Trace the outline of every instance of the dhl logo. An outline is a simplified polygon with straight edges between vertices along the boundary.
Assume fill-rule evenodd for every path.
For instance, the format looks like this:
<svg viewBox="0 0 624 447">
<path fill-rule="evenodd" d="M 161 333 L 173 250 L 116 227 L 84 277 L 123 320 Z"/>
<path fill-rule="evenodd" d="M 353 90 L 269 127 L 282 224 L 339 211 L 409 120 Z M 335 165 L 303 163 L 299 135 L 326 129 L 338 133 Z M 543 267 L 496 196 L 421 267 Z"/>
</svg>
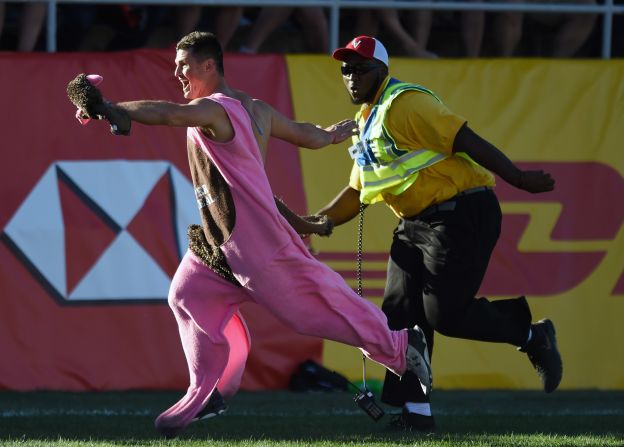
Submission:
<svg viewBox="0 0 624 447">
<path fill-rule="evenodd" d="M 502 234 L 492 256 L 480 293 L 487 296 L 515 296 L 523 294 L 534 296 L 551 296 L 565 293 L 587 282 L 594 284 L 594 290 L 604 290 L 607 295 L 624 295 L 624 206 L 621 198 L 624 193 L 624 179 L 616 170 L 605 164 L 594 162 L 552 162 L 548 163 L 519 163 L 521 169 L 543 169 L 551 173 L 556 180 L 556 190 L 550 193 L 533 195 L 516 189 L 501 180 L 497 182 L 496 192 L 504 214 Z M 363 258 L 364 297 L 374 299 L 382 298 L 386 272 L 387 252 L 365 252 Z M 318 259 L 327 263 L 355 287 L 355 253 L 326 252 L 318 254 Z"/>
</svg>

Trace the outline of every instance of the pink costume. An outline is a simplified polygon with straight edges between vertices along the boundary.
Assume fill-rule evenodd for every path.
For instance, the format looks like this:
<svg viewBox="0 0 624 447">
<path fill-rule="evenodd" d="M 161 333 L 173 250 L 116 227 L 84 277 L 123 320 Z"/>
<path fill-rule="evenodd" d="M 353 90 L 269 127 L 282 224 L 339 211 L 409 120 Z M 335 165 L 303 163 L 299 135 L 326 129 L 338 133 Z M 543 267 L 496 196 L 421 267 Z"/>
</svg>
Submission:
<svg viewBox="0 0 624 447">
<path fill-rule="evenodd" d="M 222 106 L 227 112 L 235 134 L 231 142 L 221 143 L 210 140 L 197 128 L 188 128 L 187 135 L 189 161 L 204 232 L 209 245 L 220 249 L 240 287 L 220 277 L 209 268 L 191 251 L 187 251 L 173 279 L 168 300 L 177 320 L 190 375 L 190 385 L 185 396 L 176 404 L 157 418 L 156 427 L 162 430 L 185 428 L 206 403 L 215 387 L 227 398 L 238 389 L 249 347 L 249 339 L 242 317 L 236 312 L 243 302 L 252 301 L 265 307 L 284 323 L 299 333 L 333 340 L 360 348 L 368 357 L 400 375 L 406 371 L 407 331 L 389 331 L 385 315 L 373 304 L 359 297 L 339 275 L 310 255 L 300 238 L 278 211 L 263 165 L 258 145 L 253 133 L 250 117 L 238 100 L 219 94 L 208 97 Z"/>
</svg>

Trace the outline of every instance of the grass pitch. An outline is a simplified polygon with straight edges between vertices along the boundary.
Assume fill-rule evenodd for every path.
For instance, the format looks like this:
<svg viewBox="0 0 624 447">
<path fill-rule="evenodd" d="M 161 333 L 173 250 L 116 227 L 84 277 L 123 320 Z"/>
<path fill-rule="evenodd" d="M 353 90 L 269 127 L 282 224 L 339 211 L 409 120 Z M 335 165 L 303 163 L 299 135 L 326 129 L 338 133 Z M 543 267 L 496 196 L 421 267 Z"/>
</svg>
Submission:
<svg viewBox="0 0 624 447">
<path fill-rule="evenodd" d="M 350 393 L 293 393 L 285 392 L 241 392 L 231 400 L 229 411 L 223 416 L 194 423 L 176 440 L 161 439 L 153 428 L 153 419 L 181 396 L 181 392 L 123 392 L 87 393 L 34 392 L 30 393 L 0 392 L 0 446 L 219 446 L 271 447 L 296 446 L 428 446 L 624 446 L 624 392 L 584 391 L 559 391 L 549 396 L 539 392 L 481 391 L 435 391 L 432 398 L 437 429 L 432 434 L 389 430 L 390 413 L 375 424 L 353 404 Z M 397 412 L 394 408 L 384 407 L 389 412 Z"/>
</svg>

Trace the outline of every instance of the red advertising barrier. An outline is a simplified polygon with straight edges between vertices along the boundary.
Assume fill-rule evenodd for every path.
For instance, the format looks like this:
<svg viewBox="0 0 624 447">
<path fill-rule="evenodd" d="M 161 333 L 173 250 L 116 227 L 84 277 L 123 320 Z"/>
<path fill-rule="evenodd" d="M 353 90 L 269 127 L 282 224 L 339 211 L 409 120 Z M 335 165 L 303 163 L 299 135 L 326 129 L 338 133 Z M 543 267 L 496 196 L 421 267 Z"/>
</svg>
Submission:
<svg viewBox="0 0 624 447">
<path fill-rule="evenodd" d="M 131 137 L 114 137 L 101 122 L 80 127 L 65 93 L 67 82 L 80 72 L 103 75 L 102 92 L 112 101 L 143 99 L 184 101 L 178 81 L 173 77 L 173 51 L 140 50 L 131 52 L 87 54 L 0 54 L 2 144 L 0 278 L 2 294 L 0 298 L 0 389 L 28 390 L 39 389 L 77 390 L 158 389 L 187 387 L 187 371 L 174 319 L 166 303 L 167 285 L 186 246 L 185 227 L 198 219 L 188 175 L 184 129 L 134 125 Z M 257 305 L 246 305 L 243 310 L 250 327 L 253 347 L 242 386 L 246 389 L 283 388 L 298 364 L 309 358 L 320 360 L 322 341 L 294 334 Z M 225 61 L 227 83 L 271 104 L 283 113 L 292 116 L 289 85 L 283 57 L 228 55 Z M 275 192 L 299 213 L 306 210 L 297 148 L 273 140 L 267 156 L 267 170 Z M 253 76 L 248 70 L 253 56 Z"/>
</svg>

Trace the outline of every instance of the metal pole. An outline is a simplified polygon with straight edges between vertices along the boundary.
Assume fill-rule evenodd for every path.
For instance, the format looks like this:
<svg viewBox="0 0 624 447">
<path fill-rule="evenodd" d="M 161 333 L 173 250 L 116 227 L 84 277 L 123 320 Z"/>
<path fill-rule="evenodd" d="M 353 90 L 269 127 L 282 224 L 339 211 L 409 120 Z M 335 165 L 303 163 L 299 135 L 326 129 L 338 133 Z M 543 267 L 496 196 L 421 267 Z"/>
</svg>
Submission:
<svg viewBox="0 0 624 447">
<path fill-rule="evenodd" d="M 613 12 L 613 0 L 605 0 L 605 7 L 606 9 L 603 14 L 603 22 L 602 45 L 602 59 L 611 59 L 612 30 Z"/>
<path fill-rule="evenodd" d="M 329 51 L 330 55 L 339 45 L 339 25 L 340 13 L 339 0 L 334 0 L 331 6 L 330 13 L 330 28 Z"/>
<path fill-rule="evenodd" d="M 47 27 L 46 40 L 47 52 L 52 53 L 57 51 L 57 0 L 48 0 L 47 15 Z"/>
</svg>

